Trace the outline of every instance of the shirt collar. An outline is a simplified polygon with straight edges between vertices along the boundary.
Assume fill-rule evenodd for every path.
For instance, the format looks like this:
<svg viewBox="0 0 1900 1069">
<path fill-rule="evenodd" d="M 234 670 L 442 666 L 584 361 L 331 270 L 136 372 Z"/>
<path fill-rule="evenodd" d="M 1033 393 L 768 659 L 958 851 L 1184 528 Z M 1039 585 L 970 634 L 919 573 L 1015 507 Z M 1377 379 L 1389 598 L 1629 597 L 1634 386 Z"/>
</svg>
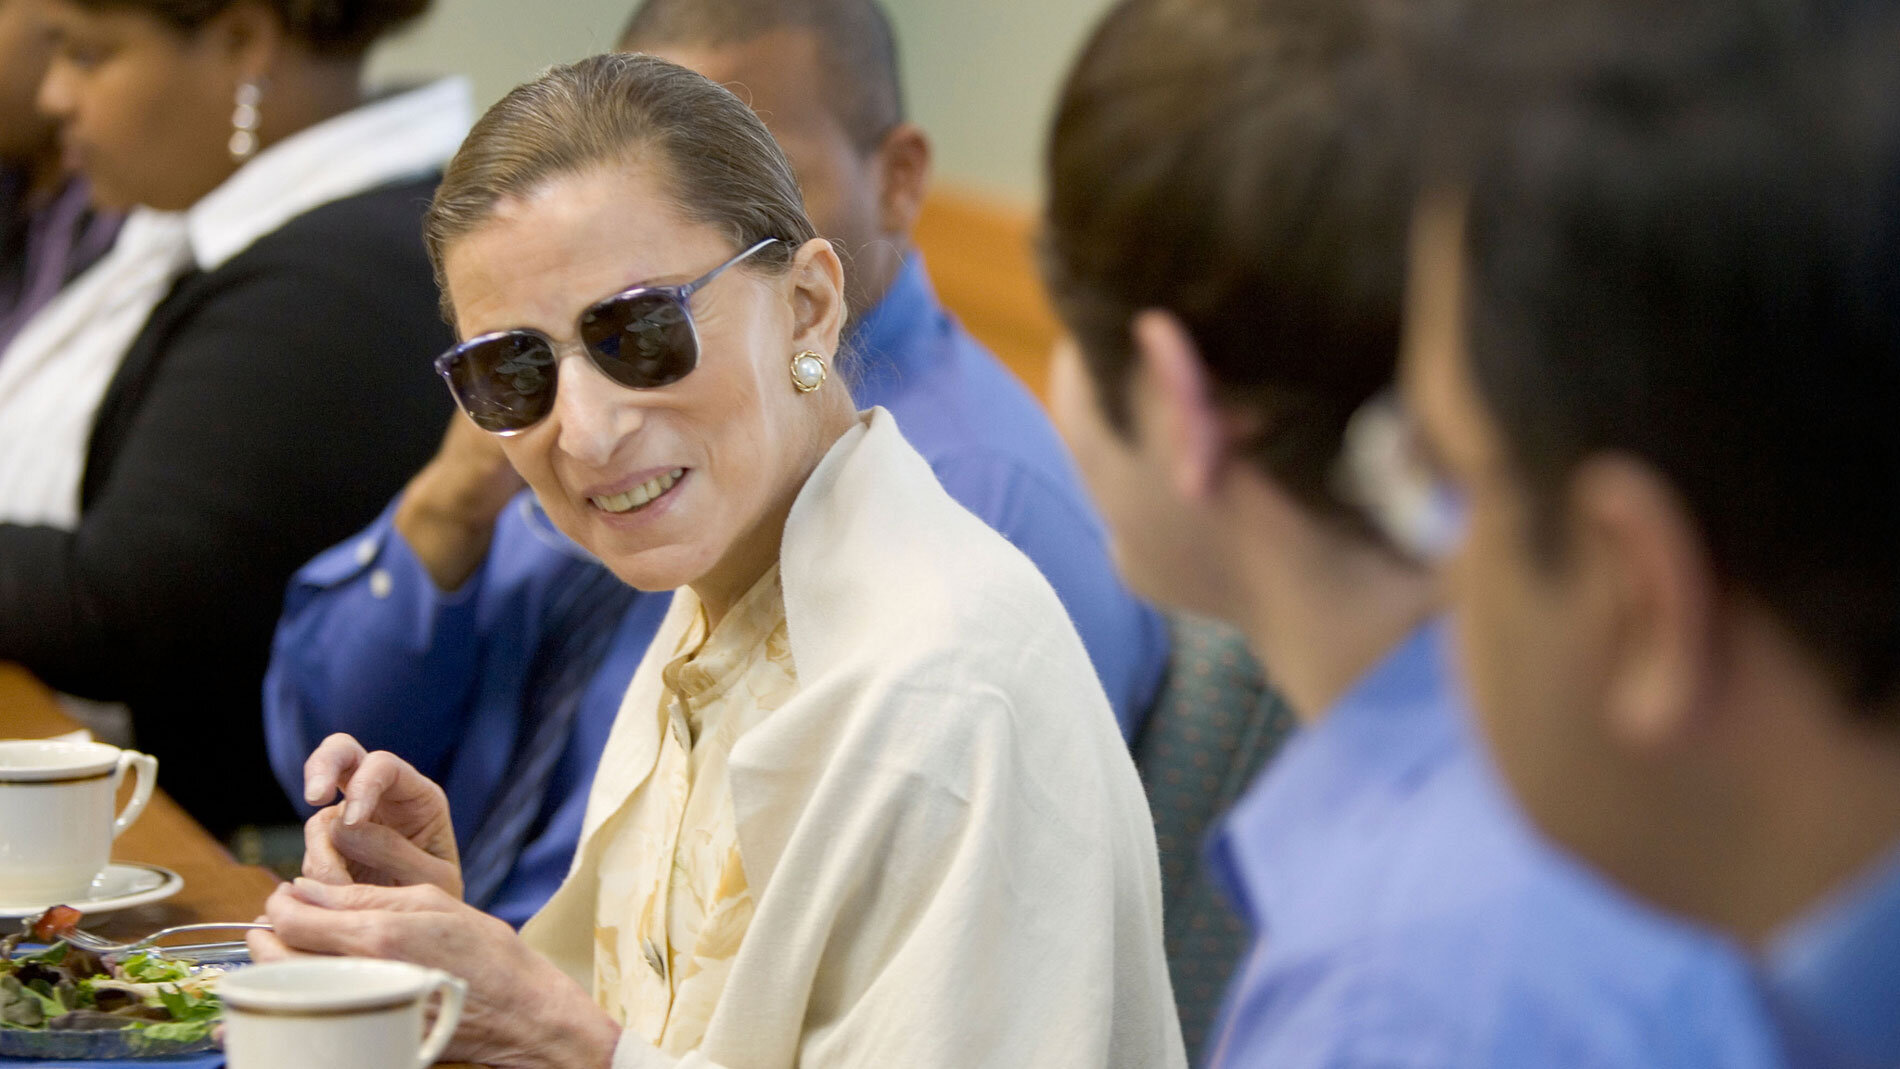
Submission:
<svg viewBox="0 0 1900 1069">
<path fill-rule="evenodd" d="M 846 343 L 847 352 L 855 363 L 854 376 L 859 382 L 875 382 L 893 372 L 901 372 L 910 361 L 925 351 L 921 336 L 941 323 L 943 312 L 926 273 L 921 254 L 913 252 L 907 256 L 887 292 L 852 329 Z"/>
<path fill-rule="evenodd" d="M 467 80 L 453 77 L 377 100 L 307 128 L 263 150 L 186 212 L 189 240 L 197 267 L 214 271 L 267 234 L 313 208 L 403 178 L 438 170 L 456 152 L 472 121 L 471 92 Z"/>
<path fill-rule="evenodd" d="M 1899 847 L 1860 878 L 1780 934 L 1768 950 L 1766 968 L 1777 1006 L 1797 1033 L 1794 1043 L 1827 1046 L 1832 1057 L 1845 1065 L 1891 1066 L 1900 1063 L 1900 1015 L 1893 1003 L 1893 993 L 1900 990 L 1900 851 Z"/>
<path fill-rule="evenodd" d="M 1282 889 L 1317 874 L 1285 871 L 1285 858 L 1310 855 L 1296 844 L 1333 832 L 1325 821 L 1338 816 L 1343 805 L 1369 791 L 1384 793 L 1405 791 L 1417 768 L 1437 762 L 1457 743 L 1461 727 L 1449 665 L 1446 633 L 1442 621 L 1432 620 L 1395 646 L 1328 709 L 1320 720 L 1293 737 L 1232 810 L 1208 844 L 1210 869 L 1242 914 L 1257 930 L 1265 924 L 1264 912 L 1287 897 Z"/>
<path fill-rule="evenodd" d="M 1449 706 L 1449 696 L 1456 693 L 1450 676 L 1447 636 L 1443 621 L 1433 620 L 1416 629 L 1366 673 L 1333 705 L 1314 730 L 1314 735 L 1326 739 L 1331 747 L 1351 753 L 1352 759 L 1370 772 L 1391 779 L 1401 778 L 1413 767 L 1432 760 L 1454 742 L 1459 722 Z"/>
</svg>

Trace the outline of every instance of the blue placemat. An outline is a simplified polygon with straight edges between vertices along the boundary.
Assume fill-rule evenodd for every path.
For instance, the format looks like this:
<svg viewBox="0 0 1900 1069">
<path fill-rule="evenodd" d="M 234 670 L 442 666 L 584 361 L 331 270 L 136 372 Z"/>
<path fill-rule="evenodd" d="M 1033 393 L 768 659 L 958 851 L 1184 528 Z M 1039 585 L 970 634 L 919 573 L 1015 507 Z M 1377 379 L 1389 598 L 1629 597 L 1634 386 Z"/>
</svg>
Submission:
<svg viewBox="0 0 1900 1069">
<path fill-rule="evenodd" d="M 101 1069 L 108 1066 L 145 1067 L 169 1067 L 173 1069 L 220 1069 L 226 1064 L 222 1051 L 210 1051 L 197 1054 L 133 1059 L 93 1060 L 59 1060 L 55 1061 L 9 1058 L 0 1058 L 0 1066 L 35 1066 L 41 1069 Z"/>
</svg>

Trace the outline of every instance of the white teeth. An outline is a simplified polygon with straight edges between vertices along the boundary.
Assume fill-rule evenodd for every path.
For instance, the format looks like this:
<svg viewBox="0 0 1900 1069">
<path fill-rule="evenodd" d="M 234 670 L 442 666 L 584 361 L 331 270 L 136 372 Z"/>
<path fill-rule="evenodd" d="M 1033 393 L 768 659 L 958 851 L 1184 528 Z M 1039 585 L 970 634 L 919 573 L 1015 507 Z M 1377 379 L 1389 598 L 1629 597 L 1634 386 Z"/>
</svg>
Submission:
<svg viewBox="0 0 1900 1069">
<path fill-rule="evenodd" d="M 643 507 L 669 490 L 684 474 L 684 468 L 676 468 L 620 494 L 608 496 L 598 496 L 590 499 L 593 504 L 605 511 L 616 513 L 626 512 Z"/>
</svg>

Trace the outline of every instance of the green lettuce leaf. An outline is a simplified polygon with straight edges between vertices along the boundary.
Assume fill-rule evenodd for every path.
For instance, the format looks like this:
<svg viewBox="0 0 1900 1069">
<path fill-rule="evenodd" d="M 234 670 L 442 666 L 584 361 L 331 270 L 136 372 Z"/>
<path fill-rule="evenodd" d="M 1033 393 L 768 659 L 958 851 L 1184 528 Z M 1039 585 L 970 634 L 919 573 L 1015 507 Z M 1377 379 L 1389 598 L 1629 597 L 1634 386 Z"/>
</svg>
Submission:
<svg viewBox="0 0 1900 1069">
<path fill-rule="evenodd" d="M 120 970 L 126 979 L 136 982 L 151 983 L 174 982 L 190 978 L 190 968 L 186 963 L 147 952 L 139 952 L 129 956 L 120 963 Z"/>
<path fill-rule="evenodd" d="M 149 1023 L 140 1028 L 131 1041 L 134 1046 L 145 1046 L 163 1043 L 193 1043 L 207 1038 L 217 1023 L 216 1016 L 191 1020 Z"/>
</svg>

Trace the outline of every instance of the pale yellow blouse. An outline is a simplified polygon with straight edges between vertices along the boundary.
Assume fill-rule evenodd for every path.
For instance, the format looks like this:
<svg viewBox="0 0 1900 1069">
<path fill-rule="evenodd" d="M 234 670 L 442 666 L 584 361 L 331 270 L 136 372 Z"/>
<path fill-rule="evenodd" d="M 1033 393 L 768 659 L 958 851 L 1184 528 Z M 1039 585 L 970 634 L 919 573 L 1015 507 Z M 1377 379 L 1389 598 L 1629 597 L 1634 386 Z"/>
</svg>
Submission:
<svg viewBox="0 0 1900 1069">
<path fill-rule="evenodd" d="M 675 1057 L 698 1047 L 753 915 L 754 903 L 740 854 L 727 763 L 735 741 L 794 694 L 797 681 L 789 644 L 778 569 L 775 564 L 708 635 L 704 610 L 684 634 L 662 674 L 664 686 L 658 711 L 661 745 L 651 775 L 601 827 L 602 853 L 595 925 L 595 991 L 597 1000 L 617 1021 Z M 622 708 L 621 717 L 643 715 L 641 710 Z"/>
</svg>

